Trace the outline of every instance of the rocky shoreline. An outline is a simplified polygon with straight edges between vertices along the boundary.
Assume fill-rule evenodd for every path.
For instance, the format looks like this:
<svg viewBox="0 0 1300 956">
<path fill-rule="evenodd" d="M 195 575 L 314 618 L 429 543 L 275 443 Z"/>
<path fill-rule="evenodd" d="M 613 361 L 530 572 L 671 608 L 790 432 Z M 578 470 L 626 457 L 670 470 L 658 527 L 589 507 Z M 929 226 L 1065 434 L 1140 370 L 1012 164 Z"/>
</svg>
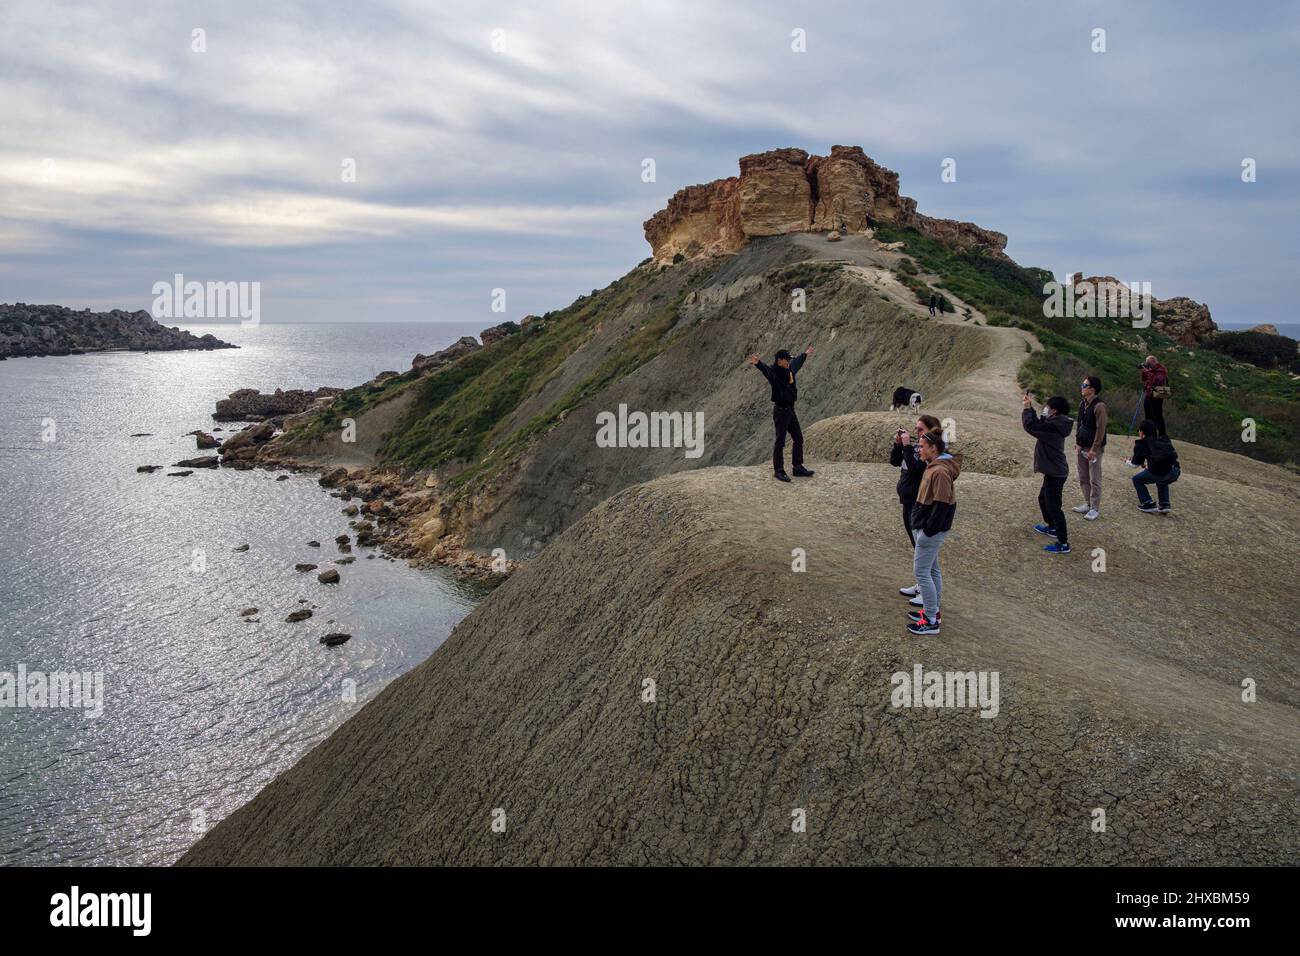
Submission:
<svg viewBox="0 0 1300 956">
<path fill-rule="evenodd" d="M 75 311 L 61 305 L 0 304 L 0 360 L 12 357 L 38 357 L 72 355 L 115 350 L 142 351 L 209 350 L 239 347 L 216 338 L 210 333 L 198 336 L 178 328 L 162 326 L 145 310 L 134 311 L 112 310 L 107 312 Z"/>
<path fill-rule="evenodd" d="M 185 478 L 198 469 L 232 468 L 237 470 L 262 469 L 282 472 L 281 481 L 291 472 L 317 474 L 319 485 L 345 504 L 341 512 L 349 518 L 357 548 L 378 548 L 389 557 L 406 560 L 414 567 L 445 567 L 460 577 L 499 584 L 522 565 L 521 561 L 481 554 L 465 546 L 466 529 L 439 493 L 436 475 L 408 474 L 380 467 L 351 467 L 315 460 L 304 460 L 282 450 L 275 441 L 288 425 L 328 408 L 345 389 L 323 386 L 314 390 L 294 389 L 263 393 L 256 389 L 239 389 L 217 403 L 213 421 L 245 425 L 224 438 L 216 435 L 222 428 L 191 431 L 200 455 L 173 463 L 165 475 Z M 425 376 L 485 346 L 468 336 L 431 355 L 416 355 L 411 370 Z M 485 345 L 519 332 L 520 325 L 509 321 L 480 333 Z M 374 390 L 399 373 L 384 372 L 359 388 Z M 164 466 L 144 463 L 135 469 L 143 475 L 161 472 Z"/>
</svg>

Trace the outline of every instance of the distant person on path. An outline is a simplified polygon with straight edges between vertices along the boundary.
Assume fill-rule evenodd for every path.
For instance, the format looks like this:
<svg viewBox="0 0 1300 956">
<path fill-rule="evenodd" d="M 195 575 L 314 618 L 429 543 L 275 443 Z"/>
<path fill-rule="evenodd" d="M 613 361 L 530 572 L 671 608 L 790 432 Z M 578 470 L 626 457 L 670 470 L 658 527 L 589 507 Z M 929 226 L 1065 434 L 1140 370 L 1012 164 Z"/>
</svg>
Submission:
<svg viewBox="0 0 1300 956">
<path fill-rule="evenodd" d="M 1164 399 L 1169 396 L 1168 375 L 1167 369 L 1153 355 L 1147 357 L 1140 366 L 1144 394 L 1143 401 L 1143 412 L 1145 419 L 1151 421 L 1156 427 L 1158 436 L 1167 436 L 1167 432 L 1163 409 Z"/>
<path fill-rule="evenodd" d="M 792 360 L 789 351 L 782 349 L 775 354 L 775 366 L 766 366 L 755 353 L 747 360 L 760 371 L 770 384 L 775 436 L 773 455 L 773 465 L 776 479 L 788 483 L 791 479 L 784 470 L 784 450 L 787 432 L 793 440 L 792 456 L 793 474 L 798 477 L 812 477 L 815 473 L 803 466 L 803 434 L 794 408 L 797 397 L 796 375 L 804 363 L 813 353 L 813 347 L 808 347 L 805 352 Z"/>
<path fill-rule="evenodd" d="M 929 431 L 940 431 L 941 422 L 934 416 L 922 415 L 916 420 L 916 434 L 917 444 L 912 444 L 912 437 L 905 428 L 897 428 L 890 456 L 890 464 L 901 469 L 896 489 L 902 508 L 902 520 L 911 545 L 915 547 L 915 536 L 910 525 L 911 515 L 926 464 L 918 457 L 917 450 L 922 436 Z M 913 599 L 919 598 L 920 588 L 914 582 L 911 586 L 900 588 L 899 593 Z"/>
<path fill-rule="evenodd" d="M 1033 530 L 1044 535 L 1056 538 L 1055 542 L 1044 547 L 1045 552 L 1057 554 L 1070 554 L 1066 518 L 1062 505 L 1063 490 L 1069 473 L 1068 462 L 1065 451 L 1065 440 L 1075 424 L 1068 416 L 1069 405 L 1064 397 L 1054 396 L 1048 400 L 1043 417 L 1035 415 L 1030 396 L 1026 393 L 1023 398 L 1022 423 L 1025 431 L 1037 439 L 1034 452 L 1033 471 L 1044 476 L 1038 499 L 1043 522 L 1034 526 Z"/>
<path fill-rule="evenodd" d="M 1080 484 L 1084 499 L 1084 503 L 1073 508 L 1073 512 L 1083 514 L 1086 520 L 1095 520 L 1100 516 L 1102 459 L 1105 448 L 1108 411 L 1106 404 L 1100 398 L 1102 387 L 1101 379 L 1095 375 L 1088 375 L 1080 385 L 1081 398 L 1076 431 L 1076 455 Z"/>
<path fill-rule="evenodd" d="M 930 316 L 934 317 L 939 303 L 939 298 L 936 294 L 932 293 L 929 302 L 929 312 Z"/>
<path fill-rule="evenodd" d="M 960 473 L 961 456 L 948 453 L 941 432 L 931 431 L 922 435 L 917 454 L 926 465 L 919 488 L 910 523 L 915 536 L 914 572 L 921 594 L 922 610 L 909 612 L 908 632 L 918 635 L 940 634 L 942 581 L 939 563 L 939 551 L 952 525 L 956 509 L 955 482 Z"/>
<path fill-rule="evenodd" d="M 1146 513 L 1156 512 L 1166 514 L 1171 511 L 1169 486 L 1180 478 L 1179 459 L 1171 441 L 1166 435 L 1159 434 L 1158 424 L 1150 420 L 1144 420 L 1139 427 L 1139 437 L 1134 446 L 1130 463 L 1143 469 L 1133 476 L 1132 480 L 1139 500 L 1138 509 Z M 1157 484 L 1158 506 L 1152 502 L 1147 486 L 1153 483 Z"/>
</svg>

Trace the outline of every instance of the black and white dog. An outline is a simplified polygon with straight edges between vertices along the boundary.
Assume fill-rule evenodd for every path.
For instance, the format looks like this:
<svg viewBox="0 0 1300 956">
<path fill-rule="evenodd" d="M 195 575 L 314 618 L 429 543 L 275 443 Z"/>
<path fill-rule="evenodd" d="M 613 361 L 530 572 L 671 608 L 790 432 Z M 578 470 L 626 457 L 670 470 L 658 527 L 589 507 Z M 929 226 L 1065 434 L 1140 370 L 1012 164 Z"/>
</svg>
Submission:
<svg viewBox="0 0 1300 956">
<path fill-rule="evenodd" d="M 922 401 L 922 396 L 919 392 L 900 386 L 894 390 L 891 406 L 891 412 L 906 408 L 919 408 Z"/>
</svg>

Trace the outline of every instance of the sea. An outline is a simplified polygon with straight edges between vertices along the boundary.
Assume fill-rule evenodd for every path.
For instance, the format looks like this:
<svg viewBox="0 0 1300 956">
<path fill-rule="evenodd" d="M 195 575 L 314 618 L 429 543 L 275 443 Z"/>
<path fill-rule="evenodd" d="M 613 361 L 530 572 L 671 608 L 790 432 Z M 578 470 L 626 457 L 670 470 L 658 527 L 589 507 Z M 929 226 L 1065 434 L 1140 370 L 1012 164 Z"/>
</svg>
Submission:
<svg viewBox="0 0 1300 956">
<path fill-rule="evenodd" d="M 0 526 L 0 865 L 154 865 L 171 863 L 211 826 L 256 794 L 394 679 L 429 656 L 484 595 L 482 587 L 356 549 L 356 562 L 340 566 L 335 536 L 351 532 L 340 503 L 307 474 L 197 469 L 187 478 L 137 473 L 137 465 L 174 463 L 200 454 L 189 431 L 232 428 L 210 418 L 216 401 L 238 388 L 307 388 L 356 385 L 385 370 L 405 370 L 415 354 L 432 352 L 480 329 L 453 323 L 359 323 L 182 326 L 241 346 L 236 350 L 95 354 L 0 361 L 0 484 L 7 509 Z M 341 583 L 327 586 L 293 568 L 299 562 L 339 568 Z M 54 685 L 53 706 L 36 694 L 20 703 L 15 684 L 21 670 L 28 686 Z M 350 642 L 329 648 L 318 641 L 327 632 L 351 633 Z M 310 619 L 290 624 L 285 618 L 299 608 L 313 610 Z M 3 707 L 6 673 L 12 693 Z"/>
</svg>

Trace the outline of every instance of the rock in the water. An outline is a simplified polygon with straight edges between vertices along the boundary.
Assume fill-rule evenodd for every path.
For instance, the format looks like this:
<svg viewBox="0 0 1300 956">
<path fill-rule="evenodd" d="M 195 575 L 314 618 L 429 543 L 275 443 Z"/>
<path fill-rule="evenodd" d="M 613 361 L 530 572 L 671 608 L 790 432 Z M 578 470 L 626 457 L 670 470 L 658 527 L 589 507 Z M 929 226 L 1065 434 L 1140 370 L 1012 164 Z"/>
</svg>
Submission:
<svg viewBox="0 0 1300 956">
<path fill-rule="evenodd" d="M 205 350 L 237 347 L 206 334 L 199 337 L 178 328 L 162 326 L 146 310 L 93 312 L 88 309 L 76 311 L 59 305 L 0 304 L 0 356 L 39 356 L 81 354 L 111 349 L 125 349 L 135 351 Z"/>
<path fill-rule="evenodd" d="M 354 505 L 350 505 L 342 509 L 342 513 L 347 516 L 352 517 L 356 516 L 359 510 L 357 506 Z"/>
<path fill-rule="evenodd" d="M 132 433 L 130 437 L 150 437 L 153 433 Z"/>
<path fill-rule="evenodd" d="M 350 536 L 346 534 L 341 534 L 335 537 L 335 542 L 340 545 L 344 545 L 350 543 Z"/>
<path fill-rule="evenodd" d="M 229 397 L 218 401 L 213 417 L 217 421 L 256 421 L 300 413 L 327 404 L 344 389 L 322 387 L 314 391 L 296 389 L 278 390 L 272 394 L 262 394 L 256 389 L 241 389 L 231 393 Z"/>
<path fill-rule="evenodd" d="M 167 476 L 172 477 L 187 477 L 193 474 L 193 470 L 184 470 L 180 471 L 167 473 Z"/>
<path fill-rule="evenodd" d="M 277 476 L 276 480 L 277 482 L 282 481 L 288 481 L 290 476 L 286 474 L 281 475 Z"/>
<path fill-rule="evenodd" d="M 237 553 L 246 552 L 250 549 L 250 545 L 246 543 L 234 547 L 233 551 Z"/>
<path fill-rule="evenodd" d="M 319 548 L 321 546 L 319 541 L 313 540 L 307 541 L 307 546 Z"/>
<path fill-rule="evenodd" d="M 351 639 L 351 635 L 346 633 L 338 632 L 334 632 L 325 635 L 320 638 L 320 643 L 329 646 L 336 646 L 345 643 Z"/>
<path fill-rule="evenodd" d="M 201 450 L 208 449 L 219 449 L 222 443 L 212 435 L 207 433 L 199 432 L 195 434 L 197 448 Z"/>
<path fill-rule="evenodd" d="M 307 619 L 311 617 L 313 613 L 310 609 L 300 609 L 292 612 L 286 617 L 286 622 L 291 623 L 299 622 Z"/>
<path fill-rule="evenodd" d="M 202 456 L 196 458 L 183 460 L 175 463 L 173 467 L 186 468 L 217 468 L 219 461 L 218 456 Z"/>
<path fill-rule="evenodd" d="M 240 612 L 240 616 L 248 617 L 257 614 L 259 609 L 255 607 L 249 607 L 244 609 Z"/>
<path fill-rule="evenodd" d="M 347 556 L 339 559 L 335 559 L 335 563 L 341 565 L 350 564 L 356 560 L 355 556 Z"/>
<path fill-rule="evenodd" d="M 227 439 L 222 447 L 223 454 L 229 456 L 233 453 L 253 448 L 270 440 L 274 435 L 276 430 L 274 424 L 269 422 L 262 422 L 243 429 Z"/>
<path fill-rule="evenodd" d="M 295 571 L 300 572 L 307 572 L 315 570 L 318 568 L 318 564 L 308 563 L 299 563 L 295 565 Z"/>
<path fill-rule="evenodd" d="M 340 579 L 340 573 L 335 569 L 329 569 L 318 574 L 318 582 L 325 584 L 339 583 Z"/>
<path fill-rule="evenodd" d="M 161 469 L 164 466 L 154 465 L 142 465 L 137 468 L 137 473 L 152 473 Z"/>
</svg>

